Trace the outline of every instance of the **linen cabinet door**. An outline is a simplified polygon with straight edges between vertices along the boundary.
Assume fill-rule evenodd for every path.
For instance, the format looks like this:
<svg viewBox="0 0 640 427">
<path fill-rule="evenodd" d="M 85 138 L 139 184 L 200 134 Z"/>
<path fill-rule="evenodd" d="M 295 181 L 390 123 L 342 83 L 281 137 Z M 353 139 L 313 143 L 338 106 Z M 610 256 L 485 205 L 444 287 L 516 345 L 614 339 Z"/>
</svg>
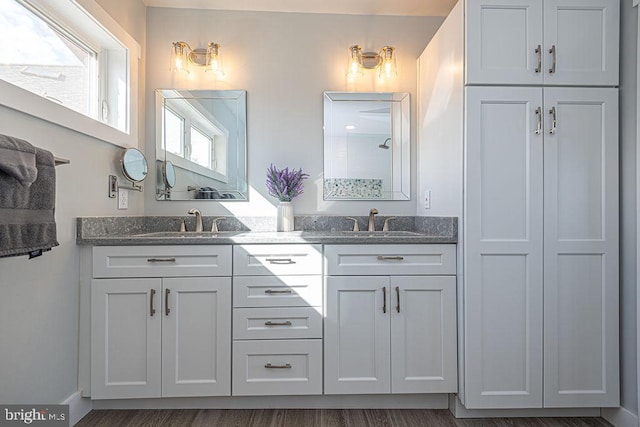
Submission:
<svg viewBox="0 0 640 427">
<path fill-rule="evenodd" d="M 618 264 L 618 102 L 617 89 L 587 88 L 545 88 L 545 110 L 555 115 L 555 127 L 546 129 L 544 162 L 545 166 L 544 303 L 544 348 L 545 384 L 544 407 L 596 407 L 619 406 Z"/>
<path fill-rule="evenodd" d="M 91 399 L 140 398 L 161 397 L 161 302 L 160 295 L 161 279 L 93 279 L 91 288 Z"/>
<path fill-rule="evenodd" d="M 325 305 L 326 315 L 324 325 L 324 352 L 325 394 L 369 394 L 390 392 L 390 329 L 389 278 L 385 276 L 342 276 L 326 278 L 326 296 Z"/>
<path fill-rule="evenodd" d="M 163 278 L 163 290 L 162 297 L 164 304 L 161 315 L 163 324 L 162 339 L 163 354 L 162 369 L 162 397 L 189 396 L 230 396 L 231 389 L 231 277 L 203 277 L 201 278 Z"/>
<path fill-rule="evenodd" d="M 542 256 L 542 199 L 542 170 L 543 140 L 541 122 L 542 89 L 532 88 L 475 88 L 467 88 L 466 116 L 467 120 L 465 149 L 466 163 L 464 220 L 465 300 L 465 407 L 470 408 L 529 408 L 542 406 L 542 315 L 543 311 Z"/>
<path fill-rule="evenodd" d="M 619 0 L 544 0 L 544 85 L 585 86 L 618 86 L 619 72 Z"/>
<path fill-rule="evenodd" d="M 392 393 L 455 393 L 457 389 L 456 297 L 456 276 L 403 276 L 391 278 L 391 347 Z"/>
<path fill-rule="evenodd" d="M 466 80 L 466 84 L 542 84 L 543 80 L 542 66 L 543 52 L 542 16 L 543 12 L 543 0 L 466 0 L 466 7 Z"/>
</svg>

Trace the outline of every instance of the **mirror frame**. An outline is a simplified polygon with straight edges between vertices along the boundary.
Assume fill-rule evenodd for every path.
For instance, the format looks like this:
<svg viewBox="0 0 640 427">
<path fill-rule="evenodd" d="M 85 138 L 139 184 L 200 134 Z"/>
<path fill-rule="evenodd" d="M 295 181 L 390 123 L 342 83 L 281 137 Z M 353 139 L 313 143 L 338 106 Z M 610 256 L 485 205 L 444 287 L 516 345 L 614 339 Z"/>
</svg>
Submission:
<svg viewBox="0 0 640 427">
<path fill-rule="evenodd" d="M 410 187 L 411 175 L 411 144 L 410 129 L 411 125 L 410 106 L 410 94 L 406 92 L 343 92 L 327 91 L 323 93 L 324 105 L 324 114 L 323 163 L 323 200 L 330 201 L 406 201 L 411 200 L 411 191 Z M 372 197 L 333 197 L 325 191 L 325 180 L 332 177 L 327 177 L 324 168 L 326 160 L 326 144 L 331 137 L 328 133 L 332 126 L 333 118 L 331 114 L 333 102 L 343 102 L 346 101 L 364 102 L 369 101 L 384 101 L 397 102 L 401 113 L 398 125 L 392 125 L 392 152 L 393 158 L 392 170 L 393 178 L 391 196 L 378 198 Z"/>
<path fill-rule="evenodd" d="M 241 196 L 234 199 L 219 199 L 175 198 L 176 191 L 166 185 L 163 172 L 162 178 L 156 182 L 156 201 L 178 201 L 201 200 L 224 202 L 245 202 L 249 200 L 248 187 L 248 165 L 247 110 L 246 90 L 186 89 L 162 88 L 155 90 L 156 103 L 155 108 L 155 125 L 156 135 L 155 139 L 154 160 L 163 164 L 167 161 L 172 161 L 167 159 L 166 152 L 162 155 L 164 149 L 163 132 L 163 113 L 166 99 L 210 99 L 235 100 L 242 103 L 238 109 L 237 119 L 245 125 L 241 132 L 242 138 L 241 143 L 244 156 L 241 160 L 237 158 L 232 167 L 236 169 L 242 168 L 245 172 L 240 178 L 236 178 L 236 189 L 220 189 L 220 193 L 230 193 Z M 168 92 L 179 94 L 186 92 L 194 96 L 189 97 L 181 96 L 164 96 Z M 198 187 L 193 185 L 187 185 L 187 191 L 192 191 L 197 194 Z M 185 169 L 183 165 L 172 162 L 175 169 Z M 197 96 L 199 92 L 209 92 L 211 96 Z M 202 175 L 201 171 L 186 169 L 191 172 Z M 231 162 L 227 166 L 227 172 L 231 167 Z M 215 180 L 213 176 L 203 175 Z M 200 166 L 195 164 L 196 168 Z"/>
</svg>

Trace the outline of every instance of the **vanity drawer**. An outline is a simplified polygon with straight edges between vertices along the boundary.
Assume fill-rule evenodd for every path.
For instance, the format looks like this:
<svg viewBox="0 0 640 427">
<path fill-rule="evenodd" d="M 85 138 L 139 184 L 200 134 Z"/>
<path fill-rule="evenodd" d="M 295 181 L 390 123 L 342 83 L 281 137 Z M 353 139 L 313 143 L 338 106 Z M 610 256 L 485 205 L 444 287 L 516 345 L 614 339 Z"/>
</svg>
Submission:
<svg viewBox="0 0 640 427">
<path fill-rule="evenodd" d="M 326 245 L 324 249 L 326 264 L 327 275 L 456 275 L 456 246 L 452 244 L 432 244 L 400 245 L 390 244 L 388 245 Z"/>
<path fill-rule="evenodd" d="M 289 339 L 322 338 L 322 307 L 287 307 L 285 308 L 238 308 L 233 310 L 233 338 L 246 340 L 265 339 Z"/>
<path fill-rule="evenodd" d="M 321 245 L 297 244 L 284 244 L 280 245 L 234 245 L 234 275 L 311 275 L 322 274 L 322 250 Z"/>
<path fill-rule="evenodd" d="M 322 276 L 315 276 L 237 276 L 233 278 L 233 301 L 234 307 L 289 307 L 322 306 Z"/>
<path fill-rule="evenodd" d="M 263 341 L 234 341 L 233 346 L 234 361 L 233 370 L 232 395 L 318 395 L 322 393 L 322 340 L 265 340 Z"/>
<path fill-rule="evenodd" d="M 98 278 L 125 277 L 177 277 L 200 276 L 232 276 L 232 251 L 230 245 L 197 245 L 195 246 L 97 246 L 93 248 L 93 277 Z"/>
</svg>

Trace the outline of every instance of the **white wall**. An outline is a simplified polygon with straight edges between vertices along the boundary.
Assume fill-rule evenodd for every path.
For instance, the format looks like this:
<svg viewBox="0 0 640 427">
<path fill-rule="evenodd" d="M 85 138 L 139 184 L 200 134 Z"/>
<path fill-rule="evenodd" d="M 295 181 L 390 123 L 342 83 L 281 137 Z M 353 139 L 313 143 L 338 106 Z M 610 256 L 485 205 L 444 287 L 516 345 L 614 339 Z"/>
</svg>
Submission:
<svg viewBox="0 0 640 427">
<path fill-rule="evenodd" d="M 184 214 L 189 208 L 198 207 L 204 214 L 275 215 L 275 199 L 267 195 L 264 180 L 267 168 L 272 161 L 279 167 L 300 167 L 311 176 L 305 185 L 305 193 L 294 202 L 296 213 L 365 214 L 375 205 L 382 214 L 414 214 L 416 185 L 415 139 L 416 59 L 443 20 L 437 17 L 397 17 L 225 11 L 147 8 L 147 105 L 153 105 L 155 88 L 199 89 L 246 89 L 248 106 L 248 168 L 250 191 L 250 202 L 173 201 L 157 202 L 151 192 L 145 193 L 145 213 L 151 215 Z M 323 91 L 388 91 L 407 92 L 411 93 L 412 133 L 412 201 L 403 202 L 323 202 L 322 197 L 323 140 Z M 218 82 L 205 76 L 203 70 L 196 70 L 187 78 L 169 72 L 170 47 L 172 41 L 185 41 L 194 48 L 203 47 L 210 41 L 220 42 L 227 78 Z M 379 83 L 371 71 L 357 84 L 348 85 L 345 78 L 347 48 L 354 44 L 361 44 L 365 50 L 377 50 L 388 44 L 397 47 L 399 77 L 390 83 Z M 153 108 L 147 111 L 147 158 L 154 158 Z"/>
<path fill-rule="evenodd" d="M 118 156 L 122 149 L 61 127 L 0 106 L 0 132 L 24 139 L 39 147 L 50 150 L 57 156 L 70 159 L 72 164 L 57 167 L 56 216 L 59 246 L 37 258 L 29 261 L 26 256 L 0 259 L 0 396 L 0 402 L 5 404 L 60 403 L 77 390 L 79 285 L 79 251 L 75 241 L 75 218 L 79 216 L 137 214 L 143 213 L 143 196 L 136 194 L 130 196 L 130 210 L 118 212 L 115 199 L 109 199 L 106 194 L 108 174 L 115 174 L 123 178 L 116 166 Z M 145 11 L 141 0 L 98 0 L 144 48 L 145 22 Z M 140 137 L 144 136 L 144 127 L 140 126 Z M 142 106 L 145 98 L 138 94 Z M 139 88 L 145 88 L 143 79 Z"/>
</svg>

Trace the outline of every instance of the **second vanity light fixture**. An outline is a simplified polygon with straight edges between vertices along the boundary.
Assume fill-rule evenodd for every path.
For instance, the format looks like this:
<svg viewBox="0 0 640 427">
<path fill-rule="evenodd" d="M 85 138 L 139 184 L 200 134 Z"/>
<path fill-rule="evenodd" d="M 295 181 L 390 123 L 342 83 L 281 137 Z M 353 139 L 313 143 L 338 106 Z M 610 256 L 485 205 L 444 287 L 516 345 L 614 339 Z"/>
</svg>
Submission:
<svg viewBox="0 0 640 427">
<path fill-rule="evenodd" d="M 207 48 L 192 49 L 185 41 L 172 42 L 171 59 L 170 71 L 190 73 L 190 65 L 202 67 L 207 67 L 205 71 L 212 72 L 218 78 L 224 77 L 224 73 L 219 44 L 214 42 L 209 43 Z"/>
<path fill-rule="evenodd" d="M 391 46 L 383 46 L 378 53 L 372 52 L 363 52 L 361 46 L 357 45 L 352 45 L 349 49 L 348 66 L 346 75 L 349 80 L 363 75 L 363 69 L 378 69 L 378 74 L 381 79 L 390 79 L 397 76 L 396 57 L 395 48 Z"/>
</svg>

